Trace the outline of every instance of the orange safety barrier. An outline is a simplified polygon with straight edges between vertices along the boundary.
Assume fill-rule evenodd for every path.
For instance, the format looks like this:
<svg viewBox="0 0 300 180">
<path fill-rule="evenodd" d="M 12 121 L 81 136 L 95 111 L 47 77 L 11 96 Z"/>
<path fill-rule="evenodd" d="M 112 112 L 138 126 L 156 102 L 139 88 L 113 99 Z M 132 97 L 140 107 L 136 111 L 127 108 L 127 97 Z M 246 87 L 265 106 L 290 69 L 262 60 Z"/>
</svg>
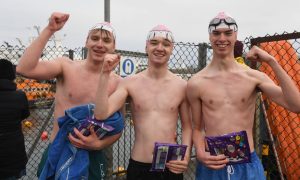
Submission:
<svg viewBox="0 0 300 180">
<path fill-rule="evenodd" d="M 283 172 L 289 180 L 299 180 L 300 174 L 300 114 L 296 114 L 287 110 L 271 101 L 267 101 L 268 105 L 267 114 L 271 129 L 273 135 L 276 137 L 278 144 L 276 147 L 278 153 L 279 159 L 281 166 Z M 260 47 L 276 58 L 276 59 L 283 68 L 294 81 L 300 90 L 300 66 L 296 52 L 292 46 L 289 42 L 284 40 L 284 41 L 269 42 L 260 44 Z M 265 63 L 262 63 L 259 70 L 268 74 L 271 79 L 278 85 L 278 82 L 273 71 L 270 66 Z M 267 100 L 264 95 L 264 100 Z"/>
</svg>

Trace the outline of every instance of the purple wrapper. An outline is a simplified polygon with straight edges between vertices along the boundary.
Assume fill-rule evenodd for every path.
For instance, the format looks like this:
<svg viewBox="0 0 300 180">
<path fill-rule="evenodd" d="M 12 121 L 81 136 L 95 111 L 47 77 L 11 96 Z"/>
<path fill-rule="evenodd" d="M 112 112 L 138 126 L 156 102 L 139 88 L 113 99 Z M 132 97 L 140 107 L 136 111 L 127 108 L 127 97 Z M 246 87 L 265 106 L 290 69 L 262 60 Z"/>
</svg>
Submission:
<svg viewBox="0 0 300 180">
<path fill-rule="evenodd" d="M 186 145 L 182 145 L 165 143 L 160 143 L 156 142 L 154 147 L 154 151 L 152 165 L 151 171 L 164 171 L 165 169 L 165 164 L 171 160 L 183 160 L 186 152 L 187 147 Z"/>
<path fill-rule="evenodd" d="M 216 155 L 223 154 L 228 157 L 229 161 L 228 165 L 251 162 L 250 149 L 249 145 L 246 131 L 239 131 L 241 132 L 236 132 L 227 134 L 220 136 L 206 136 L 205 139 L 206 139 L 210 154 L 212 155 Z"/>
<path fill-rule="evenodd" d="M 90 117 L 88 117 L 85 121 L 80 124 L 77 128 L 84 136 L 89 136 L 90 134 L 90 128 L 94 128 L 94 130 L 97 135 L 99 139 L 103 138 L 107 133 L 112 131 L 115 129 L 112 126 L 108 125 L 105 124 L 105 123 L 98 120 L 94 119 Z M 76 137 L 77 137 L 74 133 L 72 134 Z"/>
<path fill-rule="evenodd" d="M 101 139 L 102 138 L 109 132 L 113 131 L 115 129 L 112 126 L 108 125 L 105 124 L 105 123 L 98 120 L 92 119 L 88 119 L 87 121 L 94 126 L 94 130 L 98 137 L 99 138 Z"/>
</svg>

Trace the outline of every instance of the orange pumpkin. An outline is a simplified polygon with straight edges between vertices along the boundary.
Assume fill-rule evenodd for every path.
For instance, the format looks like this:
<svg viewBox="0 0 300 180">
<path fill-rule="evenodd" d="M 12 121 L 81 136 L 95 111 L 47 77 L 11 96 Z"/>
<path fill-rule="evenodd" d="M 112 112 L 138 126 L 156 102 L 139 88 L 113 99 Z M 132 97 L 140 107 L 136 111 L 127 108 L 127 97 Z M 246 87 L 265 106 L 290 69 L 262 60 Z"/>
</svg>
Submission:
<svg viewBox="0 0 300 180">
<path fill-rule="evenodd" d="M 24 91 L 29 101 L 40 99 L 49 99 L 54 98 L 54 92 L 50 91 L 51 84 L 40 83 L 36 82 L 38 81 L 27 79 L 26 78 L 23 82 L 17 83 L 17 88 Z"/>
</svg>

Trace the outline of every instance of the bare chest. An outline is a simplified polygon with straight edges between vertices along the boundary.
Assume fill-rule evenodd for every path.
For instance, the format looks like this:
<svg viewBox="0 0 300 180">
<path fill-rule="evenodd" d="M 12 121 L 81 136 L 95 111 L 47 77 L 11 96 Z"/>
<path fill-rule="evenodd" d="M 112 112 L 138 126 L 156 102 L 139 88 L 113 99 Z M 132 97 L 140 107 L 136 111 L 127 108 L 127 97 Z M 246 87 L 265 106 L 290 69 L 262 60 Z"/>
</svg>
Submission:
<svg viewBox="0 0 300 180">
<path fill-rule="evenodd" d="M 141 87 L 141 85 L 136 85 L 135 88 L 130 89 L 130 95 L 132 102 L 133 106 L 135 110 L 144 111 L 162 111 L 166 112 L 173 111 L 177 111 L 180 104 L 183 100 L 184 96 L 184 89 L 179 87 L 174 84 L 170 83 L 156 85 L 144 83 Z"/>
<path fill-rule="evenodd" d="M 98 74 L 87 74 L 74 71 L 74 72 L 66 76 L 57 83 L 57 90 L 56 95 L 65 101 L 65 103 L 74 104 L 90 103 L 94 103 L 97 90 L 98 86 L 99 76 Z M 110 81 L 109 88 L 109 89 L 110 94 L 112 90 L 114 85 Z"/>
<path fill-rule="evenodd" d="M 215 108 L 220 108 L 224 106 L 235 106 L 240 107 L 252 103 L 255 97 L 256 91 L 256 85 L 255 83 L 242 78 L 237 78 L 232 80 L 222 79 L 212 81 L 208 81 L 204 84 L 203 85 L 204 90 L 201 94 L 201 98 L 204 104 L 205 103 L 208 107 Z"/>
</svg>

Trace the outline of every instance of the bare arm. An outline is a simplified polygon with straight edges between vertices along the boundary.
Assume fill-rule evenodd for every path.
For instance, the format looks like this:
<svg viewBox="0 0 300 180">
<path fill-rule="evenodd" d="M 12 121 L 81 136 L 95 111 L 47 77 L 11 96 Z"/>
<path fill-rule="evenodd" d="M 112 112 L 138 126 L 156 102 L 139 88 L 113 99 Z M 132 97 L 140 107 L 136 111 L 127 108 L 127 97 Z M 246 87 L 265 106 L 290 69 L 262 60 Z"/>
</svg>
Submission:
<svg viewBox="0 0 300 180">
<path fill-rule="evenodd" d="M 192 145 L 192 129 L 191 114 L 190 107 L 186 97 L 185 98 L 181 105 L 180 106 L 180 116 L 182 128 L 182 144 L 183 144 L 188 146 L 187 151 L 185 158 L 185 159 L 189 160 L 190 158 L 191 149 Z"/>
<path fill-rule="evenodd" d="M 171 161 L 168 163 L 166 165 L 171 172 L 176 173 L 182 173 L 187 170 L 189 161 L 190 160 L 190 156 L 192 144 L 192 126 L 190 112 L 190 108 L 185 94 L 184 93 L 184 98 L 181 104 L 180 103 L 179 112 L 181 121 L 182 129 L 182 144 L 187 145 L 187 148 L 185 156 L 183 160 L 181 161 Z"/>
<path fill-rule="evenodd" d="M 120 82 L 115 92 L 109 96 L 108 91 L 108 83 L 109 77 L 111 72 L 119 61 L 120 59 L 119 55 L 113 54 L 109 54 L 105 56 L 102 71 L 101 69 L 97 92 L 96 94 L 95 105 L 94 115 L 96 119 L 103 120 L 107 119 L 108 117 L 118 110 L 120 110 L 124 104 L 126 100 L 128 93 L 124 85 L 123 81 Z"/>
<path fill-rule="evenodd" d="M 87 136 L 82 135 L 75 127 L 74 131 L 78 138 L 75 138 L 70 132 L 69 136 L 69 139 L 73 145 L 79 148 L 91 150 L 100 150 L 104 148 L 109 146 L 115 142 L 121 137 L 122 133 L 122 132 L 112 136 L 107 136 L 103 139 L 99 140 L 98 137 L 94 131 L 93 128 L 90 129 L 91 133 L 91 135 Z"/>
<path fill-rule="evenodd" d="M 192 115 L 193 127 L 193 133 L 192 138 L 196 149 L 197 159 L 203 163 L 206 166 L 213 169 L 220 169 L 225 167 L 228 162 L 228 161 L 224 155 L 213 156 L 209 154 L 210 153 L 205 151 L 205 132 L 204 123 L 202 119 L 202 105 L 199 92 L 200 91 L 199 82 L 197 81 L 190 80 L 188 83 L 187 93 L 189 102 L 191 106 Z"/>
<path fill-rule="evenodd" d="M 258 86 L 268 97 L 277 103 L 286 108 L 296 113 L 300 113 L 300 93 L 298 89 L 290 77 L 278 63 L 274 57 L 270 55 L 266 52 L 259 48 L 255 46 L 248 52 L 247 57 L 248 59 L 256 61 L 265 62 L 272 68 L 279 82 L 280 87 L 275 84 L 267 75 L 263 74 L 259 74 L 258 78 L 259 78 L 260 82 Z"/>
<path fill-rule="evenodd" d="M 50 18 L 48 25 L 26 50 L 21 58 L 16 70 L 19 73 L 27 77 L 38 79 L 49 79 L 53 78 L 62 72 L 61 64 L 60 61 L 54 61 L 50 62 L 44 61 L 39 61 L 41 55 L 43 50 L 51 36 L 57 31 L 61 29 L 64 25 L 68 19 L 69 15 L 61 13 L 53 13 Z"/>
<path fill-rule="evenodd" d="M 204 131 L 204 126 L 202 122 L 201 115 L 201 102 L 197 92 L 198 92 L 197 87 L 193 83 L 189 82 L 188 85 L 187 91 L 187 95 L 189 102 L 191 106 L 192 117 L 193 125 L 193 131 L 192 135 L 193 143 L 195 146 L 197 152 L 197 156 L 199 154 L 203 154 L 205 151 Z"/>
</svg>

